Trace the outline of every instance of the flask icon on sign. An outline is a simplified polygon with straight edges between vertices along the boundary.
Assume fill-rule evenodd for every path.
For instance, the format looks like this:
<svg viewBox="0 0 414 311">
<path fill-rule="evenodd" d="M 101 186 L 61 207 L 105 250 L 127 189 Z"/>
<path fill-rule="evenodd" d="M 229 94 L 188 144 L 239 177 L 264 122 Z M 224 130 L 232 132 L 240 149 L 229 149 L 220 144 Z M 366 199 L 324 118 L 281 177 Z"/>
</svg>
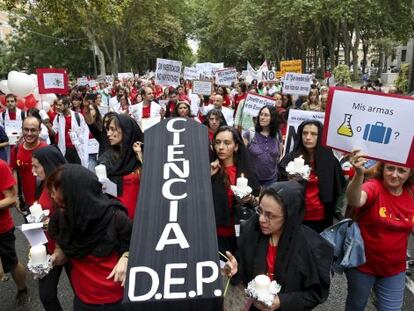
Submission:
<svg viewBox="0 0 414 311">
<path fill-rule="evenodd" d="M 341 125 L 338 129 L 337 132 L 338 134 L 343 136 L 352 137 L 353 135 L 353 131 L 350 123 L 352 115 L 350 114 L 345 114 L 343 123 Z"/>
</svg>

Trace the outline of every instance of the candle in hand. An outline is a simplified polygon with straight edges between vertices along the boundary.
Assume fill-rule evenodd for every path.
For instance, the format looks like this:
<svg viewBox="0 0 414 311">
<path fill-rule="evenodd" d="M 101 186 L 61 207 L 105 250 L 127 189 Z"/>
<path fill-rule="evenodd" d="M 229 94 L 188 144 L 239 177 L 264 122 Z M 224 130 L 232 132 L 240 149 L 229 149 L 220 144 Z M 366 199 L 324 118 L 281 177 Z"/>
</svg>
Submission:
<svg viewBox="0 0 414 311">
<path fill-rule="evenodd" d="M 95 171 L 98 178 L 98 179 L 102 179 L 107 178 L 107 175 L 106 166 L 102 164 L 95 166 Z"/>
<path fill-rule="evenodd" d="M 298 170 L 302 169 L 305 163 L 305 161 L 301 156 L 299 157 L 294 159 L 294 165 L 296 170 Z"/>
<path fill-rule="evenodd" d="M 237 178 L 236 185 L 237 187 L 242 189 L 247 187 L 248 185 L 248 179 L 243 176 L 243 174 L 241 174 L 241 177 Z"/>
<path fill-rule="evenodd" d="M 267 294 L 269 291 L 269 287 L 271 282 L 269 277 L 266 275 L 262 274 L 255 277 L 255 288 L 258 294 Z"/>
<path fill-rule="evenodd" d="M 35 202 L 32 206 L 29 207 L 30 213 L 32 215 L 35 217 L 39 217 L 42 213 L 43 211 L 41 205 L 39 203 Z"/>
<path fill-rule="evenodd" d="M 38 265 L 45 264 L 47 261 L 47 256 L 46 249 L 45 245 L 39 244 L 41 245 L 37 245 L 30 248 L 30 253 L 31 263 L 34 265 Z"/>
</svg>

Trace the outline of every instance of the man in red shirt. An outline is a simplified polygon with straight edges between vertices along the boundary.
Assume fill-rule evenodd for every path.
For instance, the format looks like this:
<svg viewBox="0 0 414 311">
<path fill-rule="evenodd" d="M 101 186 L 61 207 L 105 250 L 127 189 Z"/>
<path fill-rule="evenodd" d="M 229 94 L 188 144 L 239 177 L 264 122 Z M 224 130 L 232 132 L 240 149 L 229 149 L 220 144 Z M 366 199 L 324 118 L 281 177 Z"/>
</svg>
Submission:
<svg viewBox="0 0 414 311">
<path fill-rule="evenodd" d="M 9 210 L 9 207 L 14 205 L 17 200 L 17 192 L 15 188 L 16 182 L 8 165 L 2 160 L 0 160 L 0 230 L 0 257 L 5 273 L 10 272 L 16 284 L 18 291 L 17 298 L 16 296 L 15 310 L 29 310 L 29 296 L 26 284 L 26 274 L 24 266 L 18 261 L 15 246 L 14 223 Z"/>
<path fill-rule="evenodd" d="M 41 120 L 33 116 L 27 116 L 23 122 L 22 128 L 23 138 L 23 142 L 15 146 L 11 151 L 10 162 L 10 166 L 13 171 L 15 178 L 20 181 L 17 188 L 19 193 L 23 195 L 25 206 L 20 206 L 19 199 L 16 206 L 24 213 L 27 209 L 25 208 L 33 204 L 36 200 L 36 178 L 33 174 L 32 169 L 32 152 L 47 145 L 47 144 L 39 139 L 41 124 Z M 19 191 L 19 187 L 21 187 L 21 191 Z"/>
</svg>

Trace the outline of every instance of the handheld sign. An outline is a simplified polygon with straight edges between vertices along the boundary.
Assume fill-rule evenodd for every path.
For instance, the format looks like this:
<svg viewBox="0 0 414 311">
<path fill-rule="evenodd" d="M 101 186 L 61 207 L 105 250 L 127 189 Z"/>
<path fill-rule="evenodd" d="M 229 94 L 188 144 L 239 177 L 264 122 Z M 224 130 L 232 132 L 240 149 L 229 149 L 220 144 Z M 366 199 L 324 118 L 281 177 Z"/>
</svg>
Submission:
<svg viewBox="0 0 414 311">
<path fill-rule="evenodd" d="M 264 70 L 259 72 L 259 81 L 265 81 L 269 82 L 278 80 L 277 79 L 277 76 L 276 71 L 268 70 Z"/>
<path fill-rule="evenodd" d="M 227 69 L 217 70 L 215 73 L 216 84 L 218 85 L 225 86 L 231 86 L 233 82 L 237 81 L 237 70 L 234 68 L 225 68 Z"/>
<path fill-rule="evenodd" d="M 222 282 L 219 270 L 219 262 L 208 152 L 208 134 L 206 128 L 193 120 L 185 118 L 174 118 L 164 120 L 146 131 L 145 135 L 144 164 L 140 191 L 131 242 L 124 302 L 133 303 L 134 310 L 222 310 Z"/>
<path fill-rule="evenodd" d="M 156 83 L 165 86 L 172 86 L 177 87 L 180 83 L 181 65 L 181 61 L 170 60 L 166 59 L 157 58 L 156 70 L 155 75 L 155 79 Z"/>
<path fill-rule="evenodd" d="M 342 88 L 331 88 L 329 92 L 323 140 L 323 144 L 339 150 L 349 152 L 356 148 L 360 149 L 370 157 L 414 168 L 414 128 L 411 123 L 414 115 L 414 98 L 371 92 L 367 92 Z"/>
<path fill-rule="evenodd" d="M 50 93 L 63 94 L 68 94 L 68 74 L 65 69 L 49 68 L 36 68 L 39 94 L 46 94 Z"/>
<path fill-rule="evenodd" d="M 124 80 L 133 79 L 134 77 L 134 76 L 133 72 L 126 72 L 124 73 L 118 73 L 118 79 L 120 80 Z"/>
<path fill-rule="evenodd" d="M 206 81 L 197 80 L 193 81 L 193 89 L 192 93 L 202 95 L 211 95 L 212 91 L 212 84 L 210 81 Z"/>
<path fill-rule="evenodd" d="M 193 67 L 184 67 L 184 71 L 183 76 L 185 80 L 195 80 L 199 79 L 199 75 L 197 69 Z"/>
<path fill-rule="evenodd" d="M 259 111 L 263 106 L 268 105 L 274 106 L 276 101 L 272 98 L 254 94 L 248 93 L 247 97 L 246 97 L 244 105 L 243 114 L 248 114 L 252 116 L 253 117 L 257 117 Z"/>
<path fill-rule="evenodd" d="M 304 95 L 308 95 L 311 88 L 312 80 L 312 75 L 310 74 L 304 74 L 292 73 L 290 72 L 285 75 L 284 79 L 283 90 L 283 94 L 291 94 Z"/>
<path fill-rule="evenodd" d="M 281 61 L 280 64 L 281 70 L 283 74 L 287 72 L 300 73 L 302 73 L 302 60 L 289 60 L 287 61 Z"/>
</svg>

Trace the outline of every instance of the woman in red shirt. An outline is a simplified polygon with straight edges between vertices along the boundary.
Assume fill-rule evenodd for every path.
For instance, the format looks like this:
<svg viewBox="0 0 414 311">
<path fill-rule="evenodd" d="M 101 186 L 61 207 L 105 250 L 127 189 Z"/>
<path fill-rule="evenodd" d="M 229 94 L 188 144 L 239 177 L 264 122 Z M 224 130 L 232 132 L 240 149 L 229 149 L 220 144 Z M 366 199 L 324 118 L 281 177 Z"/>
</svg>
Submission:
<svg viewBox="0 0 414 311">
<path fill-rule="evenodd" d="M 349 205 L 353 206 L 357 214 L 362 213 L 358 221 L 365 247 L 366 263 L 360 267 L 346 270 L 348 285 L 348 294 L 346 304 L 346 310 L 364 310 L 372 288 L 376 294 L 378 310 L 402 310 L 405 283 L 406 255 L 409 234 L 413 232 L 414 218 L 414 170 L 406 167 L 385 162 L 378 162 L 370 171 L 373 178 L 369 179 L 364 183 L 365 170 L 363 165 L 368 161 L 358 149 L 351 154 L 350 162 L 355 169 L 355 174 L 347 189 L 347 197 Z"/>
<path fill-rule="evenodd" d="M 55 250 L 52 256 L 54 264 L 62 263 L 66 258 L 71 264 L 71 282 L 75 295 L 73 307 L 73 311 L 96 310 L 102 310 L 103 306 L 105 310 L 116 311 L 125 310 L 121 303 L 128 261 L 128 254 L 132 225 L 123 206 L 116 200 L 110 200 L 102 191 L 102 185 L 94 174 L 80 165 L 74 164 L 67 164 L 56 169 L 49 177 L 47 181 L 47 187 L 57 208 L 50 221 L 48 230 L 59 246 Z"/>
<path fill-rule="evenodd" d="M 132 118 L 125 114 L 114 114 L 109 117 L 106 126 L 107 136 L 111 146 L 105 151 L 99 159 L 99 163 L 106 165 L 108 178 L 117 185 L 118 199 L 127 209 L 129 218 L 133 221 L 137 204 L 140 183 L 141 153 L 137 154 L 135 150 L 140 151 L 138 144 L 143 141 L 143 134 L 137 124 Z"/>
</svg>

